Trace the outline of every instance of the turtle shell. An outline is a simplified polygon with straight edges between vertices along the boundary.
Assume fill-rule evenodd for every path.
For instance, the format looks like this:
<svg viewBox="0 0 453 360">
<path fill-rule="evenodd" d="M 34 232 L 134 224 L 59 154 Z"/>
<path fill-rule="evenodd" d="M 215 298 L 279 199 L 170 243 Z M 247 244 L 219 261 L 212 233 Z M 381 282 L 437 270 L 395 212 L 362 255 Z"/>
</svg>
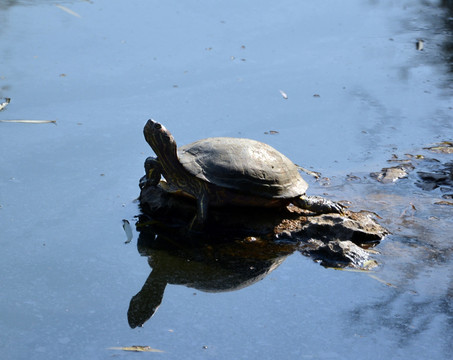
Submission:
<svg viewBox="0 0 453 360">
<path fill-rule="evenodd" d="M 189 173 L 198 178 L 216 186 L 266 198 L 272 198 L 290 199 L 301 195 L 306 192 L 308 185 L 300 175 L 297 168 L 292 161 L 272 147 L 264 143 L 248 139 L 221 137 L 200 140 L 178 148 L 178 156 L 182 165 Z"/>
</svg>

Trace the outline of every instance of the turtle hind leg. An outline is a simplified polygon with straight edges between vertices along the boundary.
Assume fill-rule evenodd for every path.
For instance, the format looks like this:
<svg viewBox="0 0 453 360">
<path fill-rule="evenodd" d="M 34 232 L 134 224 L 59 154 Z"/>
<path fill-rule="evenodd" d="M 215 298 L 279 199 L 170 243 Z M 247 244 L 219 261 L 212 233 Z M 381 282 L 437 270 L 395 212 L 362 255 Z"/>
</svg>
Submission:
<svg viewBox="0 0 453 360">
<path fill-rule="evenodd" d="M 306 196 L 304 195 L 293 199 L 292 203 L 300 208 L 308 210 L 319 214 L 334 213 L 344 214 L 345 206 L 339 203 L 317 196 Z"/>
</svg>

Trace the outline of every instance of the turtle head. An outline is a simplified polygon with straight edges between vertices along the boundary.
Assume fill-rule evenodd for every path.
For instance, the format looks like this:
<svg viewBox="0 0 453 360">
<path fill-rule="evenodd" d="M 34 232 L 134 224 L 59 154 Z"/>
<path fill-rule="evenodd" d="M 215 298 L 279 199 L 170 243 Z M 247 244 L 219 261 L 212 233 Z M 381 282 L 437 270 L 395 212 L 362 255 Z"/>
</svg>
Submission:
<svg viewBox="0 0 453 360">
<path fill-rule="evenodd" d="M 150 159 L 145 166 L 147 169 L 147 177 L 150 185 L 156 185 L 159 183 L 161 174 L 171 184 L 176 184 L 175 186 L 182 188 L 189 182 L 193 181 L 193 176 L 189 174 L 182 164 L 180 162 L 177 153 L 177 145 L 171 133 L 162 125 L 151 119 L 147 121 L 144 127 L 144 135 L 146 140 L 157 156 L 157 159 Z"/>
<path fill-rule="evenodd" d="M 169 131 L 161 124 L 151 119 L 145 124 L 144 131 L 144 135 L 147 142 L 151 147 L 158 157 L 168 157 L 172 155 L 176 156 L 176 152 L 177 146 L 175 141 L 173 137 Z"/>
</svg>

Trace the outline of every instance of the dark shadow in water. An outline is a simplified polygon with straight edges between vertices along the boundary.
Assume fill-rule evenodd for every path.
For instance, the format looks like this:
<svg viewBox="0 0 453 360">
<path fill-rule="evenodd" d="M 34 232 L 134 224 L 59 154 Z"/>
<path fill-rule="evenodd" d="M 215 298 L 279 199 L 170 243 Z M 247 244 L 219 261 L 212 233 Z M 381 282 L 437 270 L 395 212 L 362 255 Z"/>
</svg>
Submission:
<svg viewBox="0 0 453 360">
<path fill-rule="evenodd" d="M 444 89 L 447 96 L 451 97 L 453 89 L 453 21 L 451 20 L 453 16 L 453 0 L 440 0 L 437 4 L 427 1 L 421 1 L 422 9 L 417 15 L 421 19 L 413 23 L 417 24 L 421 23 L 420 33 L 426 43 L 426 54 L 422 57 L 427 64 L 432 65 L 440 65 L 446 69 L 441 72 L 446 72 L 445 77 L 439 84 Z"/>
<path fill-rule="evenodd" d="M 453 0 L 442 0 L 441 3 L 443 8 L 445 8 L 444 26 L 446 34 L 445 41 L 442 47 L 442 49 L 445 54 L 445 58 L 447 65 L 448 63 L 450 73 L 453 74 L 453 20 L 452 22 L 453 16 Z M 451 87 L 453 86 L 450 82 L 449 86 Z M 450 81 L 452 78 L 450 75 Z"/>
<path fill-rule="evenodd" d="M 174 284 L 181 285 L 207 292 L 224 292 L 238 290 L 249 286 L 261 280 L 280 265 L 285 259 L 289 255 L 297 249 L 297 244 L 285 242 L 280 243 L 261 240 L 256 238 L 240 239 L 233 239 L 216 243 L 200 241 L 194 238 L 187 238 L 175 237 L 168 233 L 157 234 L 151 225 L 141 229 L 137 245 L 139 253 L 143 256 L 148 257 L 148 262 L 152 270 L 141 290 L 136 295 L 132 297 L 128 312 L 128 321 L 131 328 L 143 325 L 155 312 L 163 300 L 164 292 L 167 284 Z"/>
</svg>

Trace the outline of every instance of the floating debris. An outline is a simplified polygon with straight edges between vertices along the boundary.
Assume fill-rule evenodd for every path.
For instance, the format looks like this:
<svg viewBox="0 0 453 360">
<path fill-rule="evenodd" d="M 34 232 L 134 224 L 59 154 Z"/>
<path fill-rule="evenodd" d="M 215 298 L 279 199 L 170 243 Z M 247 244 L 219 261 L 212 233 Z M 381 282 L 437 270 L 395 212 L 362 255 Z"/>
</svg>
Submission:
<svg viewBox="0 0 453 360">
<path fill-rule="evenodd" d="M 424 48 L 424 41 L 420 39 L 418 40 L 417 40 L 416 44 L 416 48 L 418 51 L 422 51 Z"/>
<path fill-rule="evenodd" d="M 453 206 L 453 202 L 444 200 L 436 202 L 433 204 L 438 205 L 444 205 Z"/>
<path fill-rule="evenodd" d="M 279 90 L 280 93 L 284 99 L 288 99 L 288 95 L 282 90 Z"/>
<path fill-rule="evenodd" d="M 435 144 L 432 146 L 423 148 L 423 149 L 433 151 L 431 152 L 440 153 L 446 153 L 448 154 L 453 153 L 453 142 L 447 141 L 443 141 L 443 142 L 436 144 Z"/>
<path fill-rule="evenodd" d="M 400 179 L 408 177 L 408 172 L 414 169 L 414 167 L 411 163 L 408 163 L 397 166 L 388 168 L 384 168 L 379 172 L 374 172 L 369 175 L 374 178 L 378 181 L 384 183 L 392 183 Z"/>
<path fill-rule="evenodd" d="M 406 163 L 410 163 L 412 161 L 409 159 L 394 159 L 396 158 L 388 160 L 386 161 L 389 163 L 398 163 L 402 164 Z"/>
<path fill-rule="evenodd" d="M 319 172 L 312 171 L 305 168 L 299 165 L 295 164 L 298 169 L 299 170 L 306 173 L 307 174 L 317 179 L 319 179 L 321 177 L 321 173 Z"/>
<path fill-rule="evenodd" d="M 410 159 L 414 159 L 421 160 L 425 159 L 425 156 L 420 154 L 413 155 L 411 154 L 406 154 L 404 155 Z"/>
<path fill-rule="evenodd" d="M 73 16 L 81 18 L 81 16 L 77 13 L 70 9 L 64 6 L 57 4 L 55 6 L 60 9 L 71 15 L 73 15 Z"/>
<path fill-rule="evenodd" d="M 393 285 L 393 284 L 382 279 L 377 276 L 372 274 L 368 274 L 368 276 L 386 285 L 387 286 L 395 288 L 397 288 L 397 286 Z"/>
<path fill-rule="evenodd" d="M 51 123 L 56 124 L 57 121 L 55 120 L 25 120 L 19 119 L 21 120 L 0 120 L 0 122 L 9 123 L 23 123 L 36 124 L 40 124 Z"/>
<path fill-rule="evenodd" d="M 125 219 L 123 219 L 123 228 L 126 234 L 127 238 L 127 240 L 125 241 L 125 245 L 126 244 L 130 243 L 133 237 L 132 230 L 129 221 Z"/>
<path fill-rule="evenodd" d="M 4 98 L 5 100 L 4 102 L 0 103 L 0 111 L 4 110 L 9 103 L 10 103 L 11 99 L 9 98 Z"/>
<path fill-rule="evenodd" d="M 411 203 L 409 203 L 409 205 L 404 208 L 399 217 L 399 219 L 405 219 L 412 218 L 417 212 L 417 210 L 415 206 Z"/>
<path fill-rule="evenodd" d="M 360 181 L 361 179 L 360 177 L 353 174 L 347 174 L 346 176 L 346 180 L 349 181 Z"/>
<path fill-rule="evenodd" d="M 318 94 L 314 94 L 313 97 L 318 98 L 320 98 L 320 95 Z"/>
<path fill-rule="evenodd" d="M 341 271 L 350 272 L 365 273 L 367 274 L 375 272 L 375 271 L 370 270 L 366 269 L 347 268 L 335 267 L 331 267 L 331 269 Z"/>
<path fill-rule="evenodd" d="M 274 130 L 272 130 L 264 132 L 264 134 L 269 135 L 274 135 L 279 134 L 279 132 Z"/>
<path fill-rule="evenodd" d="M 120 350 L 124 351 L 141 352 L 157 352 L 162 353 L 165 351 L 153 348 L 152 348 L 149 346 L 141 346 L 133 345 L 135 346 L 123 347 L 111 347 L 107 349 L 112 350 Z"/>
</svg>

